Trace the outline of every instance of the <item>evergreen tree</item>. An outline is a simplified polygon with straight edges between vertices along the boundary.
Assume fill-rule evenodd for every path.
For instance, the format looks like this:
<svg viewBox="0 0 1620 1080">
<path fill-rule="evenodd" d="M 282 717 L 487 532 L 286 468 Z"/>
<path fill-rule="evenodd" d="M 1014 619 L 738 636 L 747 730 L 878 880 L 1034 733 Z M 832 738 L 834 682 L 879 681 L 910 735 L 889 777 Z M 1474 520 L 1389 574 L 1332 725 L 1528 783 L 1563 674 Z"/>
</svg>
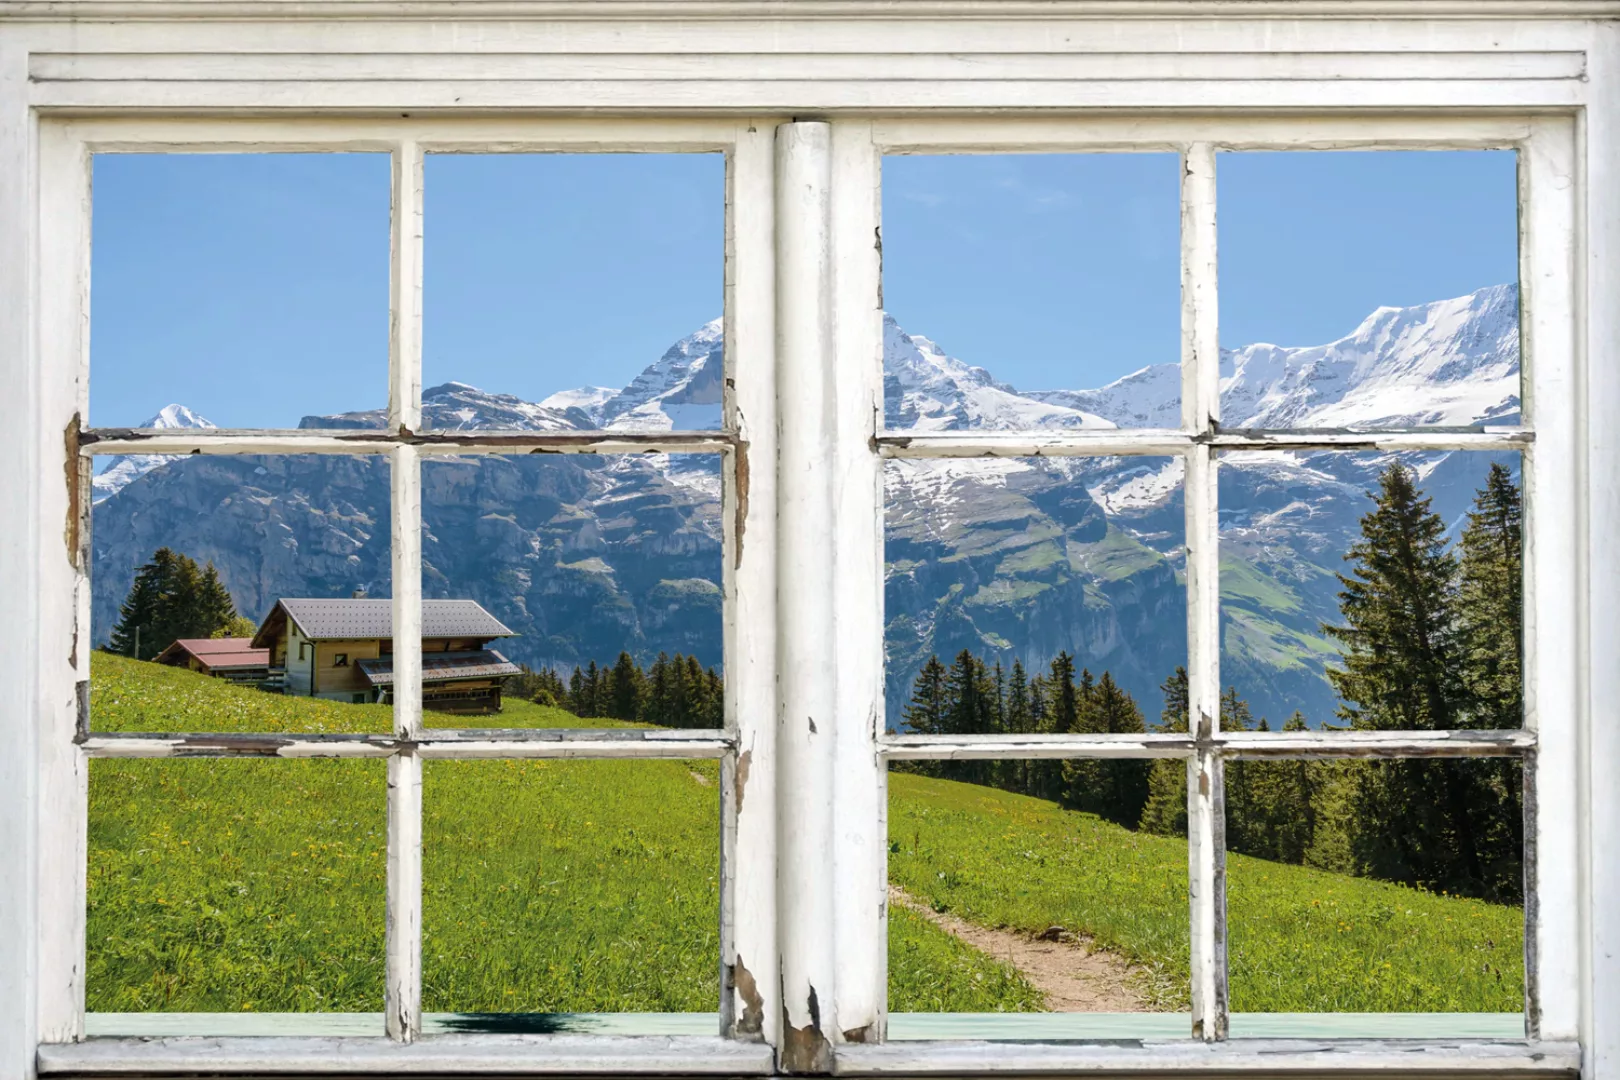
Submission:
<svg viewBox="0 0 1620 1080">
<path fill-rule="evenodd" d="M 1162 835 L 1185 836 L 1187 831 L 1187 762 L 1183 759 L 1154 759 L 1149 768 L 1148 791 L 1139 826 L 1142 831 Z M 1189 695 L 1186 667 L 1178 666 L 1161 687 L 1164 697 L 1164 705 L 1156 731 L 1162 733 L 1188 733 Z"/>
<path fill-rule="evenodd" d="M 674 705 L 670 659 L 667 653 L 661 651 L 652 665 L 647 680 L 647 698 L 643 714 L 645 721 L 659 726 L 680 727 L 679 717 Z"/>
<path fill-rule="evenodd" d="M 628 652 L 621 651 L 611 674 L 609 694 L 610 716 L 619 720 L 634 721 L 640 718 L 644 695 L 643 684 L 643 674 Z"/>
<path fill-rule="evenodd" d="M 1457 606 L 1462 652 L 1462 676 L 1466 684 L 1470 704 L 1467 727 L 1513 730 L 1522 726 L 1522 652 L 1523 622 L 1522 501 L 1508 468 L 1493 462 L 1484 487 L 1478 493 L 1461 536 Z"/>
<path fill-rule="evenodd" d="M 229 627 L 237 618 L 237 612 L 229 592 L 224 586 L 213 563 L 209 562 L 201 573 L 196 604 L 196 615 L 198 622 L 208 628 L 207 636 L 211 637 Z"/>
<path fill-rule="evenodd" d="M 1362 535 L 1344 558 L 1353 563 L 1350 575 L 1339 574 L 1342 626 L 1324 625 L 1322 630 L 1341 645 L 1341 667 L 1327 673 L 1342 702 L 1337 714 L 1359 730 L 1435 730 L 1452 728 L 1459 692 L 1456 664 L 1458 645 L 1451 602 L 1456 589 L 1457 561 L 1447 549 L 1444 523 L 1415 485 L 1413 472 L 1397 460 L 1382 473 L 1375 509 L 1361 518 Z"/>
<path fill-rule="evenodd" d="M 1316 786 L 1314 763 L 1296 760 L 1252 760 L 1238 762 L 1247 773 L 1249 805 L 1241 836 L 1232 849 L 1261 858 L 1293 864 L 1303 863 L 1314 833 Z M 1296 710 L 1281 729 L 1285 733 L 1307 730 L 1304 716 Z M 1268 730 L 1263 718 L 1259 730 Z"/>
<path fill-rule="evenodd" d="M 947 686 L 947 671 L 936 655 L 929 658 L 916 678 L 910 700 L 904 711 L 904 718 L 911 732 L 919 734 L 941 734 L 947 731 L 947 717 L 949 709 Z"/>
<path fill-rule="evenodd" d="M 166 547 L 155 550 L 151 560 L 137 569 L 136 576 L 109 641 L 111 651 L 150 660 L 179 638 L 211 638 L 231 629 L 238 621 L 237 611 L 211 563 L 204 572 L 192 558 Z"/>
<path fill-rule="evenodd" d="M 1148 798 L 1149 770 L 1146 760 L 1075 759 L 1062 761 L 1063 802 L 1067 805 L 1131 827 L 1138 825 Z M 1143 717 L 1134 700 L 1113 681 L 1111 673 L 1106 672 L 1093 684 L 1089 671 L 1083 673 L 1081 687 L 1077 694 L 1077 714 L 1073 730 L 1081 733 L 1141 734 L 1145 732 Z"/>
<path fill-rule="evenodd" d="M 1467 721 L 1473 712 L 1467 686 L 1466 644 L 1458 615 L 1458 560 L 1446 549 L 1444 524 L 1417 488 L 1410 470 L 1396 461 L 1382 475 L 1374 510 L 1361 518 L 1362 536 L 1345 558 L 1354 564 L 1350 575 L 1341 575 L 1340 610 L 1344 625 L 1323 627 L 1342 647 L 1341 668 L 1328 673 L 1343 701 L 1338 714 L 1359 729 L 1445 730 Z M 1401 759 L 1366 763 L 1350 772 L 1356 778 L 1347 798 L 1348 846 L 1358 872 L 1384 879 L 1495 900 L 1512 900 L 1520 894 L 1520 859 L 1513 814 L 1503 814 L 1504 799 L 1512 799 L 1501 770 L 1481 769 L 1471 761 Z"/>
</svg>

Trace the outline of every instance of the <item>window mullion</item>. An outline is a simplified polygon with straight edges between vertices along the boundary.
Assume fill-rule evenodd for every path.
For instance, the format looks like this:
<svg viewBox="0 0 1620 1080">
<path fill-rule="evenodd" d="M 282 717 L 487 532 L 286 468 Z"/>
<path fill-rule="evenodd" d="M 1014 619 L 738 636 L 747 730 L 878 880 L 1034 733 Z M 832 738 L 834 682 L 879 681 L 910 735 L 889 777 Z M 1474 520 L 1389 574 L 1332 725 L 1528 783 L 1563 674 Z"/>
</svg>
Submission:
<svg viewBox="0 0 1620 1080">
<path fill-rule="evenodd" d="M 833 339 L 830 323 L 832 260 L 830 229 L 832 141 L 829 123 L 783 123 L 776 131 L 777 372 L 778 382 L 778 659 L 779 699 L 777 747 L 779 953 L 782 1019 L 777 1061 L 785 1072 L 831 1071 L 835 973 L 834 926 L 834 762 L 836 692 L 835 555 L 834 485 L 837 432 L 832 401 Z"/>
<path fill-rule="evenodd" d="M 774 360 L 774 129 L 770 123 L 746 120 L 737 125 L 735 146 L 727 161 L 725 340 L 725 427 L 737 439 L 726 463 L 723 497 L 724 683 L 727 728 L 736 745 L 722 765 L 721 930 L 721 1030 L 730 1037 L 775 1043 L 781 1018 L 777 956 L 775 754 L 776 732 L 776 378 Z"/>
<path fill-rule="evenodd" d="M 1195 1036 L 1210 1040 L 1224 1039 L 1227 1026 L 1224 872 L 1224 829 L 1221 762 L 1213 740 L 1219 729 L 1219 605 L 1217 493 L 1217 467 L 1213 448 L 1207 440 L 1219 427 L 1219 355 L 1216 283 L 1215 156 L 1211 143 L 1190 145 L 1183 158 L 1182 203 L 1182 341 L 1183 425 L 1198 440 L 1185 453 L 1186 576 L 1187 580 L 1189 725 L 1198 747 L 1188 766 L 1188 810 L 1192 1028 Z"/>
<path fill-rule="evenodd" d="M 409 742 L 388 761 L 385 969 L 385 1025 L 391 1040 L 413 1042 L 421 1028 L 422 842 L 422 760 Z M 391 432 L 415 432 L 421 422 L 422 154 L 416 142 L 407 139 L 395 148 L 393 159 L 389 415 Z M 419 737 L 423 728 L 421 690 L 421 479 L 419 451 L 414 445 L 396 445 L 391 452 L 392 591 L 395 736 L 407 741 Z"/>
</svg>

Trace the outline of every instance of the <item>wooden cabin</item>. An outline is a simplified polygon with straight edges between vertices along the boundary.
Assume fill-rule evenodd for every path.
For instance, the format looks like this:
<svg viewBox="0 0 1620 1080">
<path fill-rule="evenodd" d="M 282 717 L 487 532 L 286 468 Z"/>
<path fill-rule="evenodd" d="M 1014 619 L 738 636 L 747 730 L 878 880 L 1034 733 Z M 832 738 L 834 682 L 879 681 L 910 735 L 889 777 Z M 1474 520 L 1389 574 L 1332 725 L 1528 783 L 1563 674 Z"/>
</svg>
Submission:
<svg viewBox="0 0 1620 1080">
<path fill-rule="evenodd" d="M 272 681 L 280 674 L 284 693 L 360 703 L 393 700 L 393 635 L 391 599 L 343 598 L 296 598 L 279 600 L 252 640 L 253 646 L 267 650 Z M 521 670 L 487 645 L 495 639 L 516 635 L 474 600 L 423 600 L 423 701 L 426 709 L 456 713 L 491 713 L 499 711 L 504 681 Z"/>
<path fill-rule="evenodd" d="M 239 637 L 207 639 L 178 639 L 154 658 L 156 662 L 180 667 L 230 681 L 255 684 L 265 681 L 269 674 L 269 649 L 255 647 L 252 639 Z"/>
</svg>

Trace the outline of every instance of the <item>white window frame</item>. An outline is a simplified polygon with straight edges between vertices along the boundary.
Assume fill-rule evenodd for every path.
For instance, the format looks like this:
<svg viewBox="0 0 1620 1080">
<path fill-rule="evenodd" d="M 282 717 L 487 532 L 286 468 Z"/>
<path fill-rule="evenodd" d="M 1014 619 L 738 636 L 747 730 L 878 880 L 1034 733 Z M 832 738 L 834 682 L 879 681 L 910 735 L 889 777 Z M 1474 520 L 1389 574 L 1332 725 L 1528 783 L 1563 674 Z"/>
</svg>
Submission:
<svg viewBox="0 0 1620 1080">
<path fill-rule="evenodd" d="M 0 488 L 0 783 L 0 956 L 0 1074 L 379 1072 L 944 1074 L 993 1071 L 1571 1073 L 1620 1079 L 1620 966 L 1620 822 L 1608 761 L 1620 760 L 1620 664 L 1620 483 L 1620 301 L 1620 229 L 1620 6 L 1605 0 L 1416 0 L 1388 9 L 1378 0 L 1255 0 L 1235 15 L 1188 0 L 967 3 L 753 5 L 744 0 L 673 0 L 627 19 L 612 6 L 548 0 L 277 5 L 273 0 L 0 0 L 0 449 L 12 470 Z M 422 732 L 419 695 L 401 694 L 391 738 L 283 741 L 274 751 L 389 758 L 388 1038 L 82 1040 L 84 805 L 87 756 L 168 755 L 172 741 L 89 738 L 83 730 L 88 614 L 82 505 L 90 451 L 387 453 L 393 462 L 396 642 L 418 637 L 420 458 L 438 453 L 510 453 L 512 442 L 451 443 L 420 435 L 421 152 L 430 149 L 727 150 L 727 413 L 734 435 L 664 439 L 661 449 L 725 453 L 727 729 L 718 735 L 439 742 Z M 1218 717 L 1213 455 L 1220 447 L 1320 445 L 1525 450 L 1528 720 L 1513 736 L 1223 736 L 1213 719 L 1188 737 L 945 740 L 889 735 L 883 729 L 881 470 L 886 455 L 1148 453 L 1186 458 L 1192 714 Z M 889 759 L 1063 754 L 1183 756 L 1211 794 L 1190 783 L 1195 1038 L 1135 1045 L 885 1043 L 884 770 Z M 1524 1040 L 1224 1040 L 1219 771 L 1233 754 L 1336 752 L 1517 755 L 1525 757 L 1535 827 L 1527 832 L 1530 1027 Z M 1213 153 L 1219 148 L 1489 147 L 1520 150 L 1526 431 L 1250 435 L 1217 430 Z M 389 432 L 378 437 L 229 432 L 84 442 L 89 152 L 134 149 L 371 149 L 395 155 Z M 881 433 L 879 162 L 886 151 L 1171 150 L 1184 154 L 1183 427 L 1177 431 L 916 437 Z M 711 757 L 723 760 L 722 1033 L 712 1037 L 425 1036 L 419 1032 L 420 760 L 437 756 Z M 550 439 L 554 450 L 647 450 L 649 440 Z M 419 683 L 419 651 L 395 652 L 402 685 Z"/>
</svg>

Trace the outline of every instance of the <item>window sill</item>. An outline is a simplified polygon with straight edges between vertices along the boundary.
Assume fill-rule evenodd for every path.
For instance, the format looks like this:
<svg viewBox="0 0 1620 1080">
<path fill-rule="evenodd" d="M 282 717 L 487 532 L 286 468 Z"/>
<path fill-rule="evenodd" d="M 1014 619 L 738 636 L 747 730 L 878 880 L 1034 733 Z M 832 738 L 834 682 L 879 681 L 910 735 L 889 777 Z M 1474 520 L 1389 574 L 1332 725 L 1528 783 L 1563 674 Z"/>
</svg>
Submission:
<svg viewBox="0 0 1620 1080">
<path fill-rule="evenodd" d="M 286 1075 L 296 1073 L 422 1075 L 481 1074 L 605 1074 L 766 1075 L 774 1070 L 774 1055 L 769 1045 L 733 1041 L 714 1036 L 522 1035 L 428 1035 L 411 1044 L 394 1043 L 381 1036 L 265 1036 L 125 1038 L 92 1038 L 81 1043 L 41 1045 L 36 1059 L 41 1076 L 196 1075 Z"/>
<path fill-rule="evenodd" d="M 1579 1045 L 1571 1042 L 1542 1043 L 1525 1040 L 1489 1040 L 1241 1039 L 1212 1045 L 1188 1040 L 1135 1039 L 1093 1043 L 1027 1043 L 996 1041 L 897 1041 L 878 1046 L 840 1046 L 833 1068 L 836 1076 L 984 1074 L 997 1073 L 1049 1074 L 1079 1071 L 1147 1075 L 1216 1075 L 1258 1071 L 1273 1074 L 1301 1073 L 1429 1075 L 1563 1076 L 1579 1073 Z"/>
</svg>

